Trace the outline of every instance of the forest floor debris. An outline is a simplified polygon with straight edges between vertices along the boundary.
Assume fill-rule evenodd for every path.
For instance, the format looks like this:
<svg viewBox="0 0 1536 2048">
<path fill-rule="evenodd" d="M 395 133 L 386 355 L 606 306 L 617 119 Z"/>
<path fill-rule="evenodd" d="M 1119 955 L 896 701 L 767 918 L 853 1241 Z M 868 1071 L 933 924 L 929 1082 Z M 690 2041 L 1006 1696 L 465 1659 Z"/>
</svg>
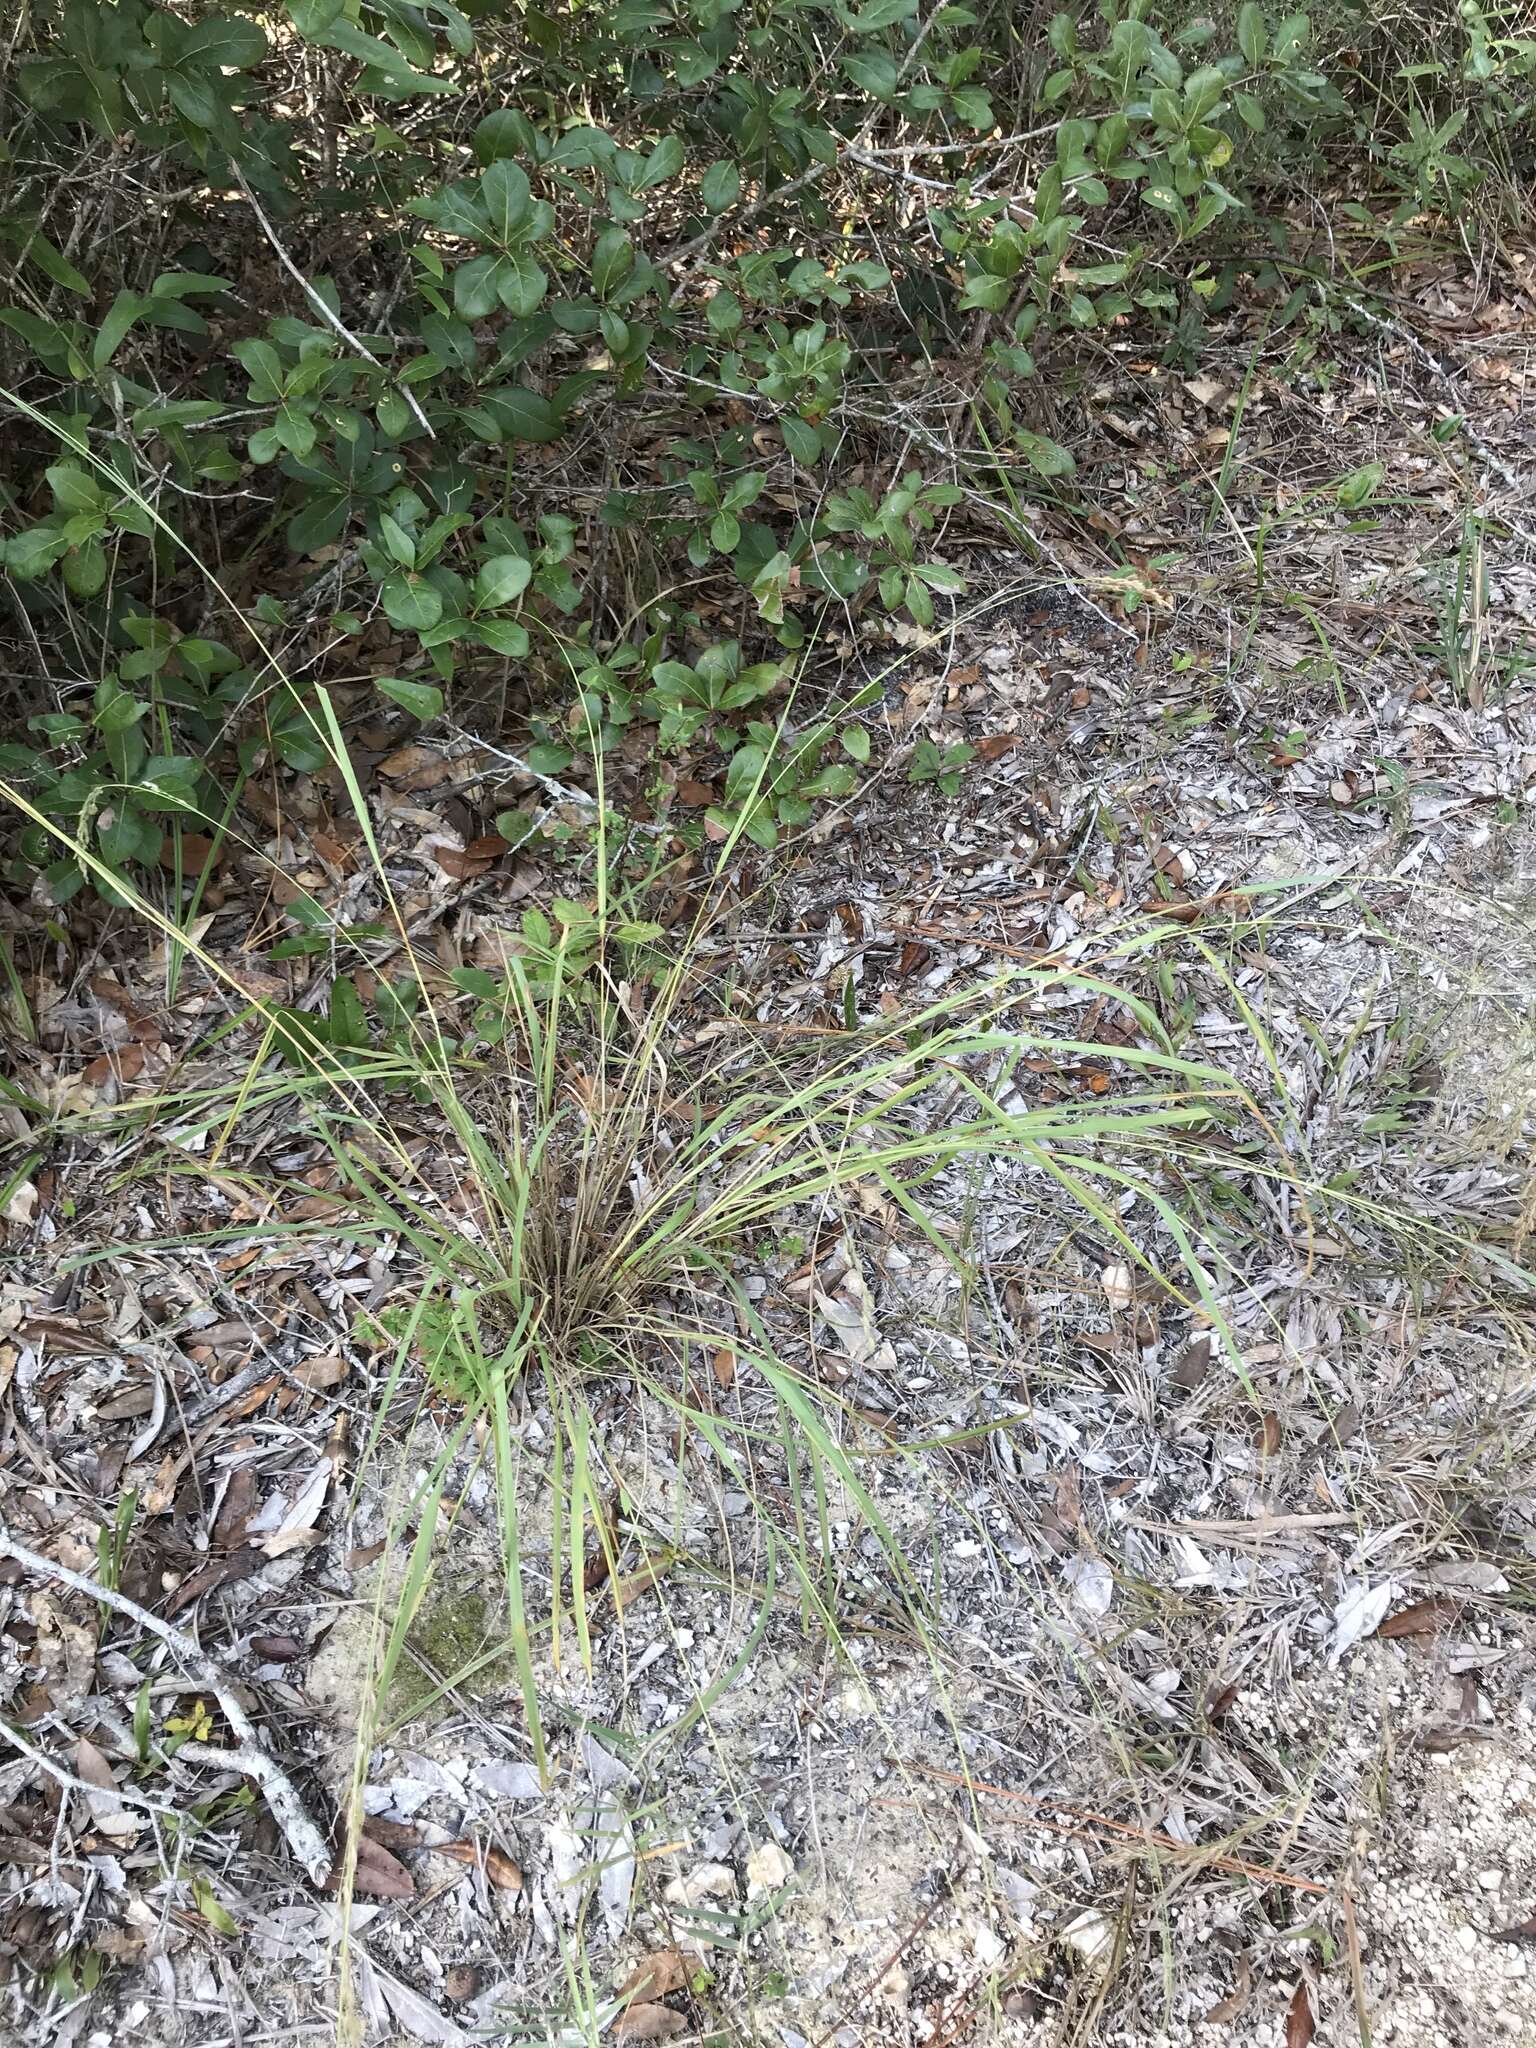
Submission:
<svg viewBox="0 0 1536 2048">
<path fill-rule="evenodd" d="M 254 1094 L 237 1123 L 203 1116 L 220 995 L 191 976 L 164 1002 L 163 960 L 112 928 L 90 973 L 29 990 L 36 1038 L 18 1054 L 33 1099 L 107 1112 L 167 1090 L 196 1175 L 138 1175 L 132 1123 L 55 1148 L 11 1194 L 0 1325 L 9 1546 L 0 1565 L 0 1702 L 19 1739 L 0 1769 L 0 1995 L 29 2039 L 256 2045 L 329 2030 L 340 1941 L 369 2038 L 899 2044 L 1366 2040 L 1402 2045 L 1536 2039 L 1536 1667 L 1529 1613 L 1536 1531 L 1536 1319 L 1519 1284 L 1444 1250 L 1461 1233 L 1518 1262 L 1532 1225 L 1536 572 L 1508 484 L 1529 460 L 1506 392 L 1531 370 L 1504 328 L 1446 360 L 1385 338 L 1388 371 L 1272 380 L 1248 406 L 1230 514 L 1266 475 L 1309 500 L 1271 535 L 1260 589 L 1241 517 L 1214 521 L 1186 443 L 1224 444 L 1245 364 L 1192 381 L 1138 367 L 1084 406 L 1128 498 L 1146 551 L 1180 549 L 1121 625 L 1012 560 L 989 564 L 995 602 L 911 650 L 885 700 L 886 773 L 784 857 L 750 857 L 736 903 L 700 941 L 702 970 L 759 1023 L 829 1029 L 1044 951 L 1085 960 L 1139 906 L 1159 920 L 1134 992 L 1261 1102 L 1309 1184 L 1363 1195 L 1350 1240 L 1316 1229 L 1296 1186 L 1250 1180 L 1188 1191 L 1222 1255 L 1222 1311 L 1235 1338 L 1138 1269 L 1034 1168 L 952 1169 L 930 1193 L 942 1248 L 876 1191 L 856 1213 L 789 1216 L 747 1253 L 748 1285 L 795 1367 L 827 1391 L 928 1606 L 917 1610 L 850 1500 L 825 1501 L 830 1627 L 784 1586 L 760 1524 L 698 1442 L 623 1387 L 598 1406 L 594 1456 L 625 1497 L 594 1639 L 542 1657 L 551 1771 L 541 1783 L 498 1632 L 495 1491 L 475 1441 L 453 1463 L 442 1567 L 362 1758 L 354 1897 L 305 1883 L 340 1846 L 311 1836 L 350 1800 L 355 1730 L 406 1559 L 387 1553 L 390 1499 L 457 1426 L 441 1395 L 386 1396 L 376 1314 L 412 1289 L 411 1245 L 360 1240 L 323 1150 Z M 378 762 L 377 820 L 406 913 L 447 977 L 552 884 L 529 856 L 483 858 L 459 791 L 476 766 L 423 743 Z M 1492 393 L 1477 432 L 1507 473 L 1479 486 L 1490 604 L 1477 642 L 1436 663 L 1445 570 L 1468 491 L 1420 428 L 1469 393 Z M 369 875 L 324 791 L 285 822 L 296 878 L 368 914 Z M 1110 998 L 1060 1015 L 1062 1053 L 1030 1076 L 1037 1098 L 1092 1092 L 1135 1024 Z M 530 1557 L 552 1546 L 549 1407 L 532 1387 L 516 1420 Z M 206 900 L 235 981 L 289 983 L 232 938 L 248 914 L 232 874 Z M 957 796 L 900 779 L 919 745 L 975 750 Z M 1369 520 L 1344 516 L 1336 479 L 1378 462 L 1390 502 Z M 755 1392 L 723 1335 L 709 1401 L 750 1413 Z M 1169 1251 L 1157 1217 L 1128 1203 L 1121 1222 L 1155 1258 Z M 791 1470 L 765 1445 L 760 1481 L 784 1492 Z"/>
</svg>

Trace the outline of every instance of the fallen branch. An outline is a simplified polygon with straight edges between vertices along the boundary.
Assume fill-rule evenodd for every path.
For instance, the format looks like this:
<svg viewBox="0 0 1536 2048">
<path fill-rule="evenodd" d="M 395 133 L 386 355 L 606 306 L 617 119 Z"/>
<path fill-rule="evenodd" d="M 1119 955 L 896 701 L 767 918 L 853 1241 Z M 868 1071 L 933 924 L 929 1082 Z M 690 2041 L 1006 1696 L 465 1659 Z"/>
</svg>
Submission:
<svg viewBox="0 0 1536 2048">
<path fill-rule="evenodd" d="M 52 1579 L 128 1618 L 163 1641 L 194 1680 L 214 1695 L 240 1746 L 229 1751 L 189 1742 L 179 1753 L 179 1760 L 202 1762 L 249 1777 L 260 1786 L 271 1812 L 299 1863 L 317 1886 L 325 1883 L 332 1867 L 332 1851 L 288 1774 L 262 1747 L 256 1729 L 217 1663 L 191 1636 L 158 1618 L 133 1600 L 17 1542 L 4 1522 L 0 1522 L 0 1558 L 8 1557 L 35 1576 Z"/>
</svg>

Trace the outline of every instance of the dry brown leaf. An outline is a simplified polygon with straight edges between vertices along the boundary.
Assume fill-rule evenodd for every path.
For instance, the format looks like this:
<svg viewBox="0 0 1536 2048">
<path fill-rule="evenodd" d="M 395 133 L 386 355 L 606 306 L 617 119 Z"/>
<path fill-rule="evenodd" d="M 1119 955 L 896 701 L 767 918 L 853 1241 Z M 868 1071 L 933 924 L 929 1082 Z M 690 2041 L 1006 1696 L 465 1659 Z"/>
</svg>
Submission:
<svg viewBox="0 0 1536 2048">
<path fill-rule="evenodd" d="M 166 1514 L 174 1500 L 176 1486 L 182 1464 L 181 1456 L 174 1452 L 166 1454 L 144 1494 L 142 1500 L 143 1512 L 151 1517 Z"/>
<path fill-rule="evenodd" d="M 673 2037 L 688 2030 L 688 2022 L 683 2015 L 663 2005 L 651 2003 L 633 2004 L 614 2021 L 610 2034 L 614 2040 L 630 2042 L 649 2041 Z"/>
<path fill-rule="evenodd" d="M 1386 1617 L 1375 1632 L 1379 1638 L 1390 1639 L 1413 1635 L 1438 1633 L 1454 1624 L 1461 1612 L 1461 1603 L 1453 1599 L 1432 1597 L 1420 1600 Z"/>
<path fill-rule="evenodd" d="M 309 835 L 311 844 L 315 851 L 330 867 L 340 870 L 350 865 L 356 842 L 345 842 L 317 827 L 312 827 Z"/>
<path fill-rule="evenodd" d="M 21 1340 L 30 1344 L 46 1344 L 55 1351 L 71 1356 L 108 1356 L 113 1348 L 73 1319 L 45 1314 L 32 1314 L 23 1318 L 16 1326 L 16 1334 Z"/>
<path fill-rule="evenodd" d="M 120 1396 L 101 1402 L 95 1412 L 102 1421 L 115 1421 L 133 1419 L 151 1413 L 155 1404 L 156 1396 L 154 1383 L 144 1380 L 132 1385 Z"/>
<path fill-rule="evenodd" d="M 88 1087 L 99 1090 L 111 1084 L 137 1079 L 144 1069 L 146 1054 L 144 1046 L 138 1043 L 130 1043 L 119 1048 L 102 1053 L 90 1061 L 81 1072 L 80 1080 Z"/>
<path fill-rule="evenodd" d="M 1285 2048 L 1308 2048 L 1315 2034 L 1315 2024 L 1309 1986 L 1303 1978 L 1298 1982 L 1287 2012 L 1285 2031 Z"/>
<path fill-rule="evenodd" d="M 401 1899 L 416 1897 L 415 1882 L 404 1864 L 382 1844 L 364 1834 L 359 1838 L 354 1889 L 360 1896 L 384 1899 Z M 339 1883 L 339 1861 L 330 1880 L 332 1889 Z"/>
<path fill-rule="evenodd" d="M 650 1953 L 634 1968 L 619 1989 L 617 1996 L 626 2002 L 653 2002 L 687 1987 L 689 1980 L 689 1971 L 685 1959 L 677 1949 L 666 1949 Z"/>
<path fill-rule="evenodd" d="M 632 1601 L 653 1588 L 672 1567 L 675 1562 L 673 1557 L 664 1554 L 647 1563 L 625 1578 L 614 1582 L 614 1597 L 617 1608 L 622 1612 Z"/>
<path fill-rule="evenodd" d="M 235 1583 L 262 1570 L 268 1561 L 258 1549 L 248 1547 L 227 1552 L 211 1559 L 187 1577 L 169 1594 L 163 1610 L 164 1618 L 170 1621 L 198 1600 L 228 1584 Z"/>
<path fill-rule="evenodd" d="M 1254 1431 L 1255 1446 L 1263 1457 L 1272 1457 L 1280 1450 L 1283 1439 L 1282 1427 L 1277 1415 L 1271 1411 L 1266 1411 L 1259 1420 Z"/>
<path fill-rule="evenodd" d="M 364 1821 L 362 1833 L 365 1838 L 395 1852 L 420 1849 L 423 1845 L 422 1831 L 413 1823 L 398 1821 L 382 1815 L 371 1815 Z"/>
<path fill-rule="evenodd" d="M 735 1351 L 726 1347 L 721 1347 L 712 1354 L 712 1370 L 717 1385 L 724 1390 L 729 1390 L 735 1383 L 737 1363 Z"/>
<path fill-rule="evenodd" d="M 1076 1529 L 1080 1526 L 1081 1511 L 1080 1473 L 1076 1465 L 1068 1462 L 1056 1475 L 1055 1488 L 1055 1509 L 1062 1526 L 1069 1529 Z"/>
<path fill-rule="evenodd" d="M 292 1635 L 258 1635 L 251 1638 L 250 1647 L 254 1655 L 268 1662 L 285 1663 L 300 1659 L 305 1653 L 305 1645 Z"/>
<path fill-rule="evenodd" d="M 676 784 L 676 795 L 679 802 L 689 807 L 706 808 L 716 802 L 716 792 L 711 784 L 696 779 L 684 778 Z"/>
<path fill-rule="evenodd" d="M 222 843 L 217 844 L 205 835 L 183 831 L 180 837 L 179 861 L 183 876 L 196 876 L 221 863 L 225 850 Z M 169 834 L 163 840 L 159 856 L 159 865 L 166 871 L 175 873 L 178 863 L 177 839 Z"/>
<path fill-rule="evenodd" d="M 1238 1958 L 1237 1979 L 1233 1991 L 1206 2012 L 1203 2021 L 1208 2025 L 1226 2024 L 1237 2018 L 1248 2002 L 1251 1989 L 1251 1971 L 1246 1955 Z"/>
<path fill-rule="evenodd" d="M 447 778 L 455 765 L 439 750 L 415 742 L 399 748 L 378 763 L 378 773 L 397 784 L 402 791 L 413 792 L 429 789 Z"/>
<path fill-rule="evenodd" d="M 1185 1347 L 1175 1365 L 1171 1376 L 1173 1384 L 1183 1391 L 1192 1391 L 1200 1385 L 1208 1373 L 1212 1360 L 1212 1339 L 1207 1333 L 1199 1333 L 1193 1337 Z"/>
<path fill-rule="evenodd" d="M 436 849 L 436 858 L 440 867 L 454 879 L 463 880 L 475 879 L 487 872 L 510 849 L 509 843 L 498 834 L 489 834 L 472 841 L 462 849 L 440 846 Z"/>
<path fill-rule="evenodd" d="M 86 1738 L 80 1736 L 75 1744 L 75 1773 L 90 1789 L 86 1796 L 92 1824 L 99 1832 L 118 1842 L 131 1841 L 140 1831 L 141 1819 L 126 1810 L 118 1791 L 112 1768 L 104 1753 Z"/>
<path fill-rule="evenodd" d="M 471 1867 L 483 1867 L 489 1881 L 495 1888 L 506 1891 L 517 1891 L 523 1889 L 524 1877 L 521 1868 L 509 1855 L 492 1845 L 481 1845 L 467 1838 L 438 1846 L 436 1853 Z"/>
<path fill-rule="evenodd" d="M 331 1353 L 302 1360 L 293 1369 L 293 1377 L 299 1386 L 311 1391 L 324 1391 L 340 1383 L 346 1376 L 349 1369 L 348 1362 L 338 1354 Z"/>
<path fill-rule="evenodd" d="M 231 1474 L 214 1521 L 211 1537 L 214 1547 L 225 1550 L 236 1548 L 243 1542 L 246 1527 L 257 1507 L 257 1481 L 254 1469 L 248 1465 L 236 1468 Z"/>
</svg>

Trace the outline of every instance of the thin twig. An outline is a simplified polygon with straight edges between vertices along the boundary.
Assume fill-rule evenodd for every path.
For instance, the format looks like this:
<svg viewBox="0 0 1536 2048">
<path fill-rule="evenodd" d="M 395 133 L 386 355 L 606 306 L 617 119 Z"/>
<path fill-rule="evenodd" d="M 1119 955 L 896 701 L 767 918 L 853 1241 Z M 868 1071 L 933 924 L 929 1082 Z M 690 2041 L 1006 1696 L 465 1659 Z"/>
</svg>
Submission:
<svg viewBox="0 0 1536 2048">
<path fill-rule="evenodd" d="M 868 154 L 850 146 L 842 152 L 845 158 L 879 174 L 922 189 L 950 194 L 953 187 L 944 181 L 920 176 L 903 165 L 883 161 L 873 154 Z"/>
<path fill-rule="evenodd" d="M 741 213 L 734 216 L 723 212 L 702 232 L 680 248 L 666 262 L 667 269 L 687 263 L 710 247 L 727 225 L 736 233 L 760 215 L 770 206 L 790 197 L 821 177 L 834 165 L 818 161 L 799 177 L 789 183 L 764 192 Z"/>
<path fill-rule="evenodd" d="M 123 1803 L 179 1822 L 185 1817 L 176 1807 L 148 1796 L 131 1787 L 119 1786 L 114 1789 L 93 1785 L 63 1767 L 45 1752 L 28 1743 L 12 1726 L 0 1720 L 0 1738 L 18 1751 L 21 1758 L 40 1768 L 64 1788 L 100 1798 L 115 1798 Z M 0 1769 L 15 1767 L 1 1764 Z"/>
<path fill-rule="evenodd" d="M 557 804 L 570 805 L 598 816 L 604 809 L 596 797 L 535 768 L 523 757 L 451 723 L 448 728 L 451 736 L 494 757 L 495 762 L 533 780 L 551 800 L 551 804 L 536 815 L 535 823 L 540 823 Z M 670 825 L 627 819 L 625 828 L 639 833 L 657 835 L 672 831 Z M 467 787 L 485 780 L 490 771 L 486 768 L 456 787 Z"/>
<path fill-rule="evenodd" d="M 895 1768 L 910 1771 L 966 1789 L 971 1793 L 1036 1808 L 1051 1808 L 1074 1815 L 1082 1823 L 1111 1832 L 1151 1850 L 1160 1850 L 1182 1863 L 1196 1864 L 1243 1877 L 1260 1884 L 1275 1884 L 1317 1895 L 1328 1895 L 1327 1884 L 1227 1855 L 1210 1855 L 1195 1846 L 1160 1831 L 1075 1808 L 1067 1802 L 999 1786 L 964 1774 L 892 1757 L 887 1761 Z M 1054 1833 L 1081 1834 L 1037 1812 L 1035 1823 Z"/>
<path fill-rule="evenodd" d="M 923 141 L 907 144 L 881 146 L 870 149 L 868 154 L 874 157 L 928 155 L 941 156 L 1000 150 L 1055 134 L 1061 124 L 1054 121 L 1029 130 L 998 137 L 975 137 L 968 140 L 939 144 Z"/>
<path fill-rule="evenodd" d="M 948 1899 L 948 1892 L 941 1890 L 919 1918 L 906 1932 L 875 1972 L 859 1985 L 853 1994 L 845 1995 L 834 2023 L 811 2044 L 811 2048 L 823 2048 L 832 2039 L 855 2004 L 873 1993 L 933 1920 Z"/>
<path fill-rule="evenodd" d="M 152 1614 L 131 1599 L 17 1542 L 4 1522 L 0 1520 L 0 1557 L 9 1557 L 34 1575 L 54 1579 L 138 1624 L 162 1640 L 198 1683 L 214 1694 L 240 1746 L 232 1751 L 190 1743 L 179 1753 L 182 1759 L 206 1763 L 252 1778 L 261 1788 L 273 1815 L 295 1855 L 314 1883 L 323 1885 L 331 1869 L 333 1854 L 284 1768 L 260 1746 L 260 1738 L 233 1689 L 212 1656 L 189 1635 Z"/>
<path fill-rule="evenodd" d="M 736 234 L 770 206 L 787 199 L 848 159 L 860 161 L 858 151 L 866 143 L 884 109 L 878 101 L 870 110 L 855 137 L 829 162 L 817 162 L 792 182 L 763 193 L 740 214 L 722 213 L 703 231 L 668 259 L 667 269 L 686 263 L 711 246 L 727 225 Z M 904 78 L 920 54 L 932 28 L 947 0 L 940 0 L 921 25 L 897 72 L 898 83 Z M 866 163 L 865 168 L 880 168 Z"/>
<path fill-rule="evenodd" d="M 372 366 L 387 376 L 386 368 L 365 344 L 348 329 L 324 298 L 305 276 L 285 248 L 238 165 L 231 162 L 232 173 L 279 261 L 300 286 L 311 304 L 321 317 L 344 342 Z M 408 385 L 398 382 L 396 387 L 428 437 L 436 439 L 435 432 Z"/>
</svg>

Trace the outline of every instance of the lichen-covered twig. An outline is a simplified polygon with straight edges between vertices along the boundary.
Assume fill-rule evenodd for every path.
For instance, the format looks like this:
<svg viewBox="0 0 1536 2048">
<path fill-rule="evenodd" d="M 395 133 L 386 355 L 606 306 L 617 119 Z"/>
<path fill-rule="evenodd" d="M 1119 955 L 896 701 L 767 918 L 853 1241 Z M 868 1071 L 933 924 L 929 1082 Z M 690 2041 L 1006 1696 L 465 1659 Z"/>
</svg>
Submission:
<svg viewBox="0 0 1536 2048">
<path fill-rule="evenodd" d="M 190 1636 L 155 1616 L 133 1600 L 16 1541 L 6 1524 L 0 1521 L 0 1558 L 9 1557 L 33 1576 L 52 1579 L 123 1615 L 164 1642 L 189 1675 L 216 1697 L 239 1747 L 224 1750 L 189 1742 L 179 1754 L 181 1761 L 198 1761 L 247 1776 L 259 1785 L 269 1807 L 292 1851 L 315 1885 L 324 1885 L 332 1866 L 332 1851 L 285 1769 L 262 1747 L 256 1730 L 219 1663 Z"/>
</svg>

